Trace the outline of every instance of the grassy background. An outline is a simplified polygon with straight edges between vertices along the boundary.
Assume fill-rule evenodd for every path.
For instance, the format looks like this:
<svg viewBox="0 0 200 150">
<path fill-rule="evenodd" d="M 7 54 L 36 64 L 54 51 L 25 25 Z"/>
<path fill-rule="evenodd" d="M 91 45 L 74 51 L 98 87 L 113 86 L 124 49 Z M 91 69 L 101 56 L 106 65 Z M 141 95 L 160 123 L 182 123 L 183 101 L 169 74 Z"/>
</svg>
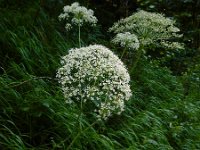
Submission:
<svg viewBox="0 0 200 150">
<path fill-rule="evenodd" d="M 7 4 L 2 3 L 0 16 L 1 20 L 0 25 L 0 127 L 0 149 L 5 150 L 24 150 L 29 149 L 33 150 L 60 149 L 103 149 L 107 150 L 118 149 L 128 149 L 130 150 L 141 149 L 184 150 L 200 149 L 200 95 L 199 91 L 200 87 L 200 67 L 197 63 L 181 76 L 174 76 L 170 70 L 146 59 L 141 59 L 137 68 L 131 75 L 131 87 L 133 92 L 133 96 L 126 106 L 126 110 L 119 116 L 114 116 L 105 122 L 98 122 L 92 126 L 94 119 L 84 115 L 79 119 L 80 110 L 75 106 L 70 106 L 65 103 L 61 90 L 55 78 L 56 71 L 60 64 L 60 56 L 65 55 L 70 48 L 77 47 L 77 37 L 76 30 L 70 33 L 66 33 L 63 24 L 58 22 L 57 17 L 60 11 L 57 6 L 54 13 L 50 13 L 47 8 L 42 7 L 37 3 L 31 3 L 27 2 L 22 5 L 13 3 L 9 0 Z M 86 45 L 93 43 L 103 44 L 114 50 L 117 55 L 118 53 L 109 42 L 107 34 L 102 31 L 101 25 L 91 31 L 85 28 L 82 33 L 82 39 L 86 39 L 83 44 Z"/>
</svg>

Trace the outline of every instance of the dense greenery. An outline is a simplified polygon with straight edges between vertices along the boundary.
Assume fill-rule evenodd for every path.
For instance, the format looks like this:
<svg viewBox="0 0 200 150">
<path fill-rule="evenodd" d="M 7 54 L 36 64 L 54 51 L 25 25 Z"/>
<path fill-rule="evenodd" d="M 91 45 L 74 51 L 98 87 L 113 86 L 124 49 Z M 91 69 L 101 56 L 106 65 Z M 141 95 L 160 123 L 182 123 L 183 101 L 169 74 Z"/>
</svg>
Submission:
<svg viewBox="0 0 200 150">
<path fill-rule="evenodd" d="M 132 150 L 139 149 L 153 150 L 158 149 L 169 150 L 173 149 L 178 150 L 182 149 L 187 150 L 200 149 L 200 91 L 200 61 L 198 40 L 199 36 L 199 21 L 196 13 L 191 13 L 190 5 L 199 6 L 199 3 L 189 0 L 180 1 L 180 3 L 187 3 L 187 15 L 190 20 L 190 13 L 194 15 L 195 24 L 190 29 L 191 23 L 183 20 L 183 9 L 178 5 L 173 5 L 170 10 L 165 10 L 166 15 L 176 15 L 177 21 L 185 36 L 183 41 L 186 45 L 185 50 L 174 55 L 173 59 L 163 61 L 154 56 L 153 52 L 149 54 L 152 57 L 142 56 L 138 62 L 134 70 L 130 71 L 131 79 L 132 97 L 126 105 L 125 111 L 120 115 L 112 116 L 106 121 L 97 121 L 91 116 L 83 115 L 79 118 L 81 111 L 77 105 L 70 106 L 66 104 L 60 86 L 55 78 L 57 69 L 60 67 L 60 57 L 67 54 L 68 50 L 79 45 L 77 36 L 78 30 L 74 29 L 68 32 L 64 29 L 64 23 L 58 21 L 58 16 L 61 12 L 64 5 L 69 4 L 75 1 L 53 0 L 20 1 L 14 0 L 0 0 L 0 72 L 0 149 L 5 150 L 24 150 L 29 149 L 33 150 L 60 149 L 127 149 Z M 99 19 L 98 26 L 91 28 L 83 27 L 81 32 L 82 40 L 82 45 L 87 45 L 95 43 L 105 45 L 111 49 L 116 55 L 121 55 L 120 48 L 111 44 L 110 38 L 114 36 L 106 31 L 118 18 L 114 18 L 112 13 L 116 12 L 123 16 L 127 16 L 128 13 L 132 13 L 136 6 L 148 10 L 161 12 L 162 8 L 168 6 L 163 2 L 159 4 L 152 0 L 146 0 L 146 3 L 133 1 L 136 5 L 129 4 L 130 8 L 121 8 L 121 12 L 117 12 L 120 6 L 121 1 L 105 1 L 107 2 L 85 0 L 80 2 L 84 5 L 93 8 Z M 129 62 L 137 56 L 131 55 L 123 58 L 124 63 L 131 69 L 131 63 Z M 192 38 L 192 43 L 187 41 Z M 177 11 L 172 13 L 173 9 Z M 105 7 L 104 11 L 101 7 Z M 102 9 L 102 16 L 100 16 Z"/>
</svg>

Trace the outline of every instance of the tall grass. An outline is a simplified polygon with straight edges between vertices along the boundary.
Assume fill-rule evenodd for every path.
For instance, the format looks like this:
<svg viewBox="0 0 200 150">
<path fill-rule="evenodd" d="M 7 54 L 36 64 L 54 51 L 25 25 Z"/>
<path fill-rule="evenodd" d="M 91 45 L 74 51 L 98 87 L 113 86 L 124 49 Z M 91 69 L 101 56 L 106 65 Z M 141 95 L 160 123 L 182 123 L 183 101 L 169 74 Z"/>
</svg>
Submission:
<svg viewBox="0 0 200 150">
<path fill-rule="evenodd" d="M 192 74 L 185 80 L 184 85 L 191 85 L 186 93 L 181 82 L 166 68 L 162 68 L 153 63 L 152 64 L 145 60 L 141 60 L 132 75 L 132 85 L 133 96 L 126 106 L 126 110 L 119 116 L 112 116 L 107 122 L 96 122 L 91 118 L 83 114 L 82 119 L 78 118 L 80 111 L 76 106 L 71 106 L 65 103 L 61 90 L 55 78 L 55 72 L 59 65 L 60 56 L 66 54 L 68 49 L 76 45 L 73 35 L 70 39 L 58 26 L 56 19 L 49 17 L 47 12 L 41 11 L 38 18 L 34 21 L 32 15 L 28 16 L 24 22 L 20 11 L 5 10 L 1 15 L 0 34 L 0 99 L 0 149 L 5 150 L 19 150 L 73 149 L 100 149 L 110 150 L 121 149 L 137 150 L 172 149 L 200 149 L 200 142 L 199 109 L 200 105 L 199 100 L 200 96 L 198 91 L 199 87 L 196 83 L 189 80 Z M 13 19 L 14 13 L 16 17 Z"/>
</svg>

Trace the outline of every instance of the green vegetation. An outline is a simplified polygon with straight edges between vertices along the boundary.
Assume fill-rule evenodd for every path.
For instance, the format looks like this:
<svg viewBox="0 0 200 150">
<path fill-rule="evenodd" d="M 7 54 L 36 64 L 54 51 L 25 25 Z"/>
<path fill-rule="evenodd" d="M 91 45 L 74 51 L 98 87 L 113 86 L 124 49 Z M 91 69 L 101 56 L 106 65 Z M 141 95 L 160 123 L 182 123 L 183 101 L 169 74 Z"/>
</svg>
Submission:
<svg viewBox="0 0 200 150">
<path fill-rule="evenodd" d="M 62 1 L 46 0 L 48 1 L 32 1 L 0 0 L 0 16 L 1 20 L 0 25 L 0 149 L 5 150 L 44 150 L 48 149 L 57 150 L 73 149 L 94 150 L 113 150 L 118 149 L 137 150 L 153 150 L 157 149 L 168 150 L 193 150 L 200 149 L 200 84 L 200 57 L 196 39 L 198 39 L 198 34 L 196 30 L 197 24 L 194 28 L 194 40 L 192 44 L 188 43 L 186 39 L 192 37 L 192 34 L 186 35 L 183 41 L 187 47 L 180 53 L 174 54 L 173 59 L 162 61 L 162 59 L 156 57 L 153 51 L 146 55 L 141 56 L 134 69 L 130 72 L 131 82 L 132 97 L 126 104 L 125 110 L 119 115 L 114 115 L 110 117 L 105 121 L 96 121 L 92 116 L 83 114 L 79 117 L 82 112 L 77 105 L 72 105 L 66 104 L 61 88 L 57 80 L 56 75 L 57 70 L 60 66 L 60 57 L 66 55 L 69 49 L 80 46 L 77 40 L 78 30 L 74 29 L 68 32 L 64 28 L 65 24 L 58 21 L 58 15 L 61 13 L 63 6 L 67 4 Z M 97 26 L 89 29 L 86 27 L 81 27 L 81 45 L 87 45 L 95 43 L 105 45 L 114 51 L 114 53 L 120 57 L 123 49 L 115 46 L 109 41 L 114 35 L 104 30 L 100 25 L 110 25 L 108 28 L 116 21 L 114 18 L 105 20 L 106 16 L 101 16 Z M 130 71 L 132 66 L 130 61 L 134 61 L 138 57 L 133 54 L 128 55 L 124 55 L 122 60 Z M 85 0 L 81 3 L 86 6 L 97 7 L 97 19 L 99 14 L 99 7 L 106 5 L 91 3 Z M 152 8 L 154 10 L 160 12 L 160 8 L 153 0 L 149 0 L 154 4 Z M 184 25 L 184 32 L 188 34 L 190 30 L 190 23 Z M 138 7 L 143 8 L 148 8 L 149 3 L 144 4 L 138 2 Z M 183 22 L 181 15 L 177 21 L 180 25 L 180 30 Z M 178 62 L 184 62 L 189 62 L 180 66 Z M 175 14 L 168 10 L 168 14 Z M 111 11 L 103 13 L 113 13 Z M 108 10 L 108 6 L 104 11 Z"/>
</svg>

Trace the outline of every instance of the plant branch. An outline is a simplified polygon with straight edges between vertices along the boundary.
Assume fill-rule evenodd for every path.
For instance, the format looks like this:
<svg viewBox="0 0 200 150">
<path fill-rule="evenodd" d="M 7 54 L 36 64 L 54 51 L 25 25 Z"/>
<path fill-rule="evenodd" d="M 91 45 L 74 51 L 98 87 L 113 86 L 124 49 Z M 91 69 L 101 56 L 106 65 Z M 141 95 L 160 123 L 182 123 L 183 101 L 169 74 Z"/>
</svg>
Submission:
<svg viewBox="0 0 200 150">
<path fill-rule="evenodd" d="M 81 47 L 81 43 L 80 32 L 80 23 L 78 26 L 78 37 L 79 43 L 79 47 Z"/>
<path fill-rule="evenodd" d="M 7 85 L 11 87 L 16 87 L 31 81 L 34 80 L 44 79 L 53 80 L 57 80 L 57 79 L 49 77 L 35 77 L 34 75 L 34 77 L 27 80 L 25 80 L 21 82 L 13 82 Z"/>
<path fill-rule="evenodd" d="M 100 120 L 97 120 L 91 124 L 86 128 L 77 134 L 76 136 L 67 148 L 67 150 L 69 150 L 78 138 L 80 135 L 86 131 Z"/>
</svg>

